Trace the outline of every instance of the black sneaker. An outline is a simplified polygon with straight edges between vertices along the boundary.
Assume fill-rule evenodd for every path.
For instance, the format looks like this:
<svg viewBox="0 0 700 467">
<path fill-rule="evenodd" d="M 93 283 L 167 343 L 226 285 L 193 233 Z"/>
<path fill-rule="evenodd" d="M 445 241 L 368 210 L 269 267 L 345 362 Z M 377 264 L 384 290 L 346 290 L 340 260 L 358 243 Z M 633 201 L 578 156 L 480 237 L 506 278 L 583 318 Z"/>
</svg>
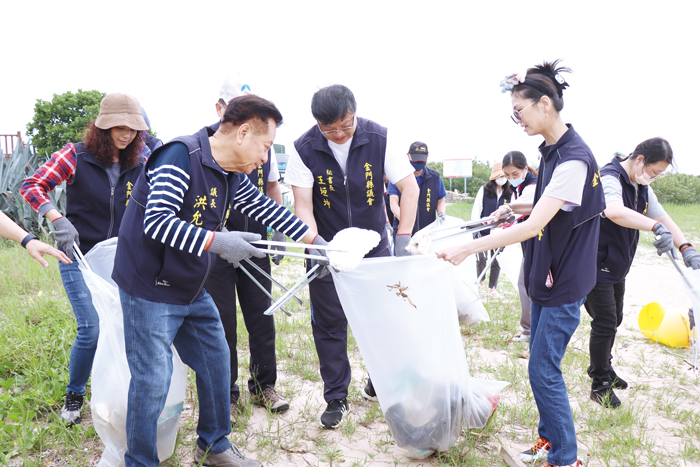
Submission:
<svg viewBox="0 0 700 467">
<path fill-rule="evenodd" d="M 612 388 L 603 388 L 595 390 L 591 390 L 590 396 L 591 400 L 595 401 L 602 406 L 606 408 L 616 408 L 620 406 L 621 402 L 614 392 Z"/>
<path fill-rule="evenodd" d="M 81 423 L 80 413 L 83 403 L 84 395 L 79 395 L 69 390 L 66 394 L 64 404 L 61 410 L 61 417 L 68 427 Z"/>
<path fill-rule="evenodd" d="M 369 380 L 368 378 L 368 382 L 366 386 L 361 390 L 361 394 L 363 398 L 369 401 L 376 402 L 378 401 L 378 399 L 372 383 L 370 378 Z"/>
<path fill-rule="evenodd" d="M 330 401 L 321 417 L 321 426 L 325 428 L 335 428 L 341 424 L 344 417 L 349 411 L 349 405 L 346 398 L 342 399 L 335 399 Z"/>
<path fill-rule="evenodd" d="M 612 370 L 611 369 L 610 376 L 612 380 L 612 388 L 615 389 L 624 390 L 628 388 L 628 383 L 617 375 L 614 370 Z"/>
</svg>

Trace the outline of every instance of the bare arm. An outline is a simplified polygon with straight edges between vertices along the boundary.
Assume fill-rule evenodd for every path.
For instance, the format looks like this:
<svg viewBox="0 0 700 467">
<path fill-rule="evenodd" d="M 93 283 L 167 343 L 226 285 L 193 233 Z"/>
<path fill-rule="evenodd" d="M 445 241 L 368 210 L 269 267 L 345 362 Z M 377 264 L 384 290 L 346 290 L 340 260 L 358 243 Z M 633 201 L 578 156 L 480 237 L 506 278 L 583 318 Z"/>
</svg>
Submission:
<svg viewBox="0 0 700 467">
<path fill-rule="evenodd" d="M 399 197 L 396 195 L 390 195 L 390 208 L 396 219 L 400 219 L 400 214 Z"/>
<path fill-rule="evenodd" d="M 316 222 L 313 213 L 313 195 L 312 188 L 305 188 L 294 186 L 292 186 L 292 190 L 295 202 L 295 215 L 309 227 L 309 231 L 302 240 L 305 243 L 311 243 L 315 237 L 318 230 Z"/>
<path fill-rule="evenodd" d="M 491 235 L 474 240 L 461 245 L 457 245 L 438 252 L 437 256 L 458 266 L 465 258 L 473 254 L 524 241 L 537 235 L 551 220 L 564 204 L 564 200 L 543 196 L 532 211 L 530 217 L 524 222 L 503 230 L 499 235 Z"/>
<path fill-rule="evenodd" d="M 47 254 L 57 258 L 65 264 L 70 264 L 71 262 L 65 254 L 49 245 L 42 242 L 36 239 L 30 241 L 26 244 L 26 248 L 29 255 L 45 267 L 49 266 L 48 262 L 42 257 Z M 4 213 L 0 212 L 0 236 L 4 237 L 19 243 L 26 237 L 28 233 L 18 226 L 8 217 Z"/>
<path fill-rule="evenodd" d="M 657 220 L 652 219 L 624 206 L 623 202 L 615 201 L 606 203 L 605 216 L 606 217 L 616 224 L 626 228 L 648 231 L 652 231 L 654 224 L 656 224 Z M 675 232 L 673 232 L 675 239 Z"/>
<path fill-rule="evenodd" d="M 438 200 L 437 207 L 437 213 L 438 215 L 446 212 L 446 199 L 444 198 L 440 198 L 442 199 Z"/>
<path fill-rule="evenodd" d="M 397 235 L 411 234 L 412 233 L 416 217 L 417 208 L 419 193 L 419 189 L 414 175 L 410 174 L 395 184 L 401 193 L 401 196 L 403 200 L 403 207 L 397 231 Z"/>
<path fill-rule="evenodd" d="M 278 205 L 283 205 L 282 191 L 278 181 L 274 181 L 272 182 L 268 182 L 267 196 L 275 201 Z"/>
</svg>

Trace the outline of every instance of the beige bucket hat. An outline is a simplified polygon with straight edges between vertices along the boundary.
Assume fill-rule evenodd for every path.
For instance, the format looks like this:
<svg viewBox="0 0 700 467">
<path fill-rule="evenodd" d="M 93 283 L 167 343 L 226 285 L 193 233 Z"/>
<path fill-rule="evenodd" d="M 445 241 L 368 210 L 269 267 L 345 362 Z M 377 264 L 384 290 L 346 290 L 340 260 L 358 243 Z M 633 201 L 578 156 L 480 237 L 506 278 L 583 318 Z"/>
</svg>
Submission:
<svg viewBox="0 0 700 467">
<path fill-rule="evenodd" d="M 118 126 L 127 126 L 133 130 L 143 131 L 148 130 L 148 126 L 142 116 L 140 104 L 136 98 L 127 94 L 117 93 L 111 93 L 104 97 L 100 104 L 99 114 L 95 122 L 96 127 L 106 130 Z"/>
</svg>

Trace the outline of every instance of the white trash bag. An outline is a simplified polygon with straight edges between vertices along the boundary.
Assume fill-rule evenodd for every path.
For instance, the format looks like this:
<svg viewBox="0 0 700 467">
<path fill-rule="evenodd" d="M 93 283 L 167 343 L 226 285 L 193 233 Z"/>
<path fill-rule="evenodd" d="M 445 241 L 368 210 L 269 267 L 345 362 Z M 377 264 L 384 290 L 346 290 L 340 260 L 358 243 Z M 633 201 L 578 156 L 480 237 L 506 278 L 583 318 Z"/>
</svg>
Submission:
<svg viewBox="0 0 700 467">
<path fill-rule="evenodd" d="M 355 270 L 346 272 L 332 271 L 337 293 L 371 378 L 387 423 L 398 446 L 404 448 L 411 457 L 424 458 L 436 451 L 446 452 L 457 440 L 463 427 L 479 428 L 484 426 L 500 400 L 500 391 L 508 383 L 482 380 L 470 377 L 456 313 L 455 298 L 449 276 L 454 273 L 454 266 L 431 255 L 423 256 L 372 258 L 363 260 Z"/>
<path fill-rule="evenodd" d="M 127 449 L 126 432 L 126 415 L 130 374 L 124 347 L 123 318 L 118 289 L 111 279 L 117 240 L 113 238 L 97 244 L 84 258 L 89 268 L 81 259 L 80 268 L 91 295 L 100 320 L 100 332 L 92 369 L 91 382 L 92 397 L 90 402 L 94 427 L 105 447 L 104 451 L 98 465 L 102 467 L 124 466 L 124 455 Z M 158 456 L 162 462 L 173 454 L 177 437 L 179 420 L 184 404 L 187 371 L 173 345 L 173 373 L 165 407 L 158 420 L 157 442 Z"/>
</svg>

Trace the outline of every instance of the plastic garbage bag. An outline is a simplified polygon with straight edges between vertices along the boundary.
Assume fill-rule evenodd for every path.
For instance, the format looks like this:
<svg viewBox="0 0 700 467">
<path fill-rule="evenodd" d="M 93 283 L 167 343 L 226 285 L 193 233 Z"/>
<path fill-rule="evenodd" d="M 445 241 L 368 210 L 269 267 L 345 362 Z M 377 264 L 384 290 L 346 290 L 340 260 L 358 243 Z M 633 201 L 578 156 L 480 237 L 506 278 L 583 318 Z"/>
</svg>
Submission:
<svg viewBox="0 0 700 467">
<path fill-rule="evenodd" d="M 498 260 L 501 271 L 505 273 L 506 276 L 517 292 L 518 289 L 518 283 L 523 256 L 521 243 L 517 243 L 506 246 L 502 252 L 498 255 Z M 491 235 L 499 235 L 507 230 L 503 228 L 497 228 L 492 230 Z"/>
<path fill-rule="evenodd" d="M 355 270 L 346 272 L 332 271 L 337 292 L 372 381 L 387 423 L 399 447 L 406 449 L 409 456 L 423 458 L 436 451 L 446 451 L 456 442 L 463 427 L 482 428 L 499 402 L 501 389 L 508 383 L 482 380 L 470 377 L 456 313 L 456 305 L 450 275 L 454 274 L 454 266 L 431 255 L 423 256 L 372 258 L 363 260 Z"/>
<path fill-rule="evenodd" d="M 470 325 L 477 324 L 484 321 L 490 321 L 489 315 L 480 299 L 476 283 L 476 268 L 474 262 L 467 259 L 458 266 L 450 265 L 452 269 L 451 278 L 458 316 L 463 324 Z M 430 241 L 429 255 L 433 256 L 437 251 L 473 240 L 471 233 L 460 234 L 442 239 L 438 239 Z M 455 227 L 464 224 L 465 220 L 447 215 L 445 220 L 439 228 Z M 437 227 L 437 221 L 416 232 L 413 237 L 421 235 Z"/>
<path fill-rule="evenodd" d="M 94 427 L 105 447 L 104 451 L 98 465 L 102 467 L 124 466 L 124 455 L 127 449 L 126 434 L 126 414 L 130 373 L 124 348 L 123 319 L 118 289 L 110 277 L 112 272 L 117 239 L 113 238 L 97 244 L 84 258 L 88 266 L 81 260 L 80 265 L 85 281 L 91 292 L 93 303 L 98 313 L 100 321 L 100 332 L 91 375 L 91 385 L 92 397 L 90 402 Z M 157 445 L 159 458 L 163 461 L 173 454 L 177 437 L 179 420 L 184 404 L 187 370 L 173 346 L 173 373 L 165 407 L 158 420 Z"/>
</svg>

